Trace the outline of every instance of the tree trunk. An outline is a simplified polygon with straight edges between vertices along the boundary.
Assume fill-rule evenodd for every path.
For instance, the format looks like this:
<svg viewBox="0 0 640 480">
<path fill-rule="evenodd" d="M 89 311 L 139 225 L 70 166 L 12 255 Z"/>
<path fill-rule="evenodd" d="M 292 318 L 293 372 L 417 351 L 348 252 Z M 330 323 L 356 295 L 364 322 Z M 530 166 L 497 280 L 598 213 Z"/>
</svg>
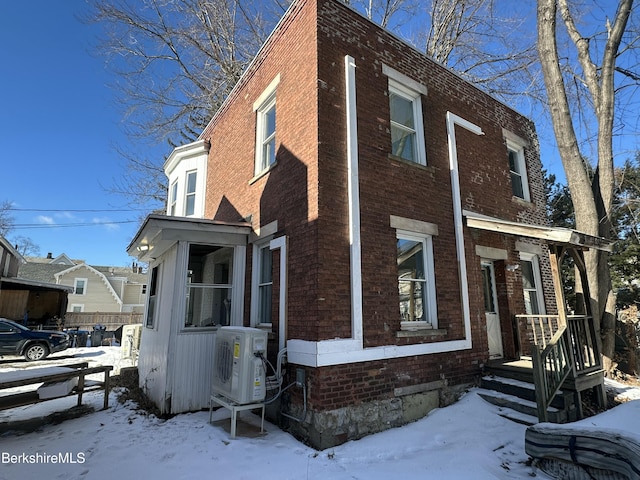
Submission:
<svg viewBox="0 0 640 480">
<path fill-rule="evenodd" d="M 609 34 L 600 68 L 592 61 L 588 40 L 580 35 L 574 22 L 566 0 L 538 0 L 538 51 L 544 79 L 552 122 L 574 207 L 577 230 L 591 235 L 611 238 L 611 213 L 614 183 L 612 142 L 615 92 L 613 74 L 615 70 L 617 53 L 626 27 L 633 0 L 620 0 L 613 25 L 609 27 Z M 567 32 L 576 48 L 578 60 L 582 68 L 584 85 L 588 88 L 598 126 L 598 161 L 594 178 L 590 180 L 586 162 L 581 153 L 573 123 L 557 47 L 556 32 L 558 5 Z M 607 251 L 591 250 L 584 254 L 590 297 L 591 309 L 596 327 L 601 333 L 604 368 L 608 373 L 615 368 L 613 357 L 615 349 L 615 296 L 612 289 Z"/>
</svg>

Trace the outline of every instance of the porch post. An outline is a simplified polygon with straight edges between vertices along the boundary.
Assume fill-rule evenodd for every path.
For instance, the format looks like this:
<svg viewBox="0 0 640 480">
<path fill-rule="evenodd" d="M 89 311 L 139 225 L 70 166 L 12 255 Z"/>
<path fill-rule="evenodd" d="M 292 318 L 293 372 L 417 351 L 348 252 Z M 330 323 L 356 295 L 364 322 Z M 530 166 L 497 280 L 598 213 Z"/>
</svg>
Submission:
<svg viewBox="0 0 640 480">
<path fill-rule="evenodd" d="M 553 282 L 558 314 L 558 327 L 563 326 L 567 327 L 567 322 L 566 305 L 563 286 L 561 276 L 561 263 L 564 252 L 564 248 L 559 245 L 549 244 L 549 255 L 551 267 L 552 278 Z"/>
</svg>

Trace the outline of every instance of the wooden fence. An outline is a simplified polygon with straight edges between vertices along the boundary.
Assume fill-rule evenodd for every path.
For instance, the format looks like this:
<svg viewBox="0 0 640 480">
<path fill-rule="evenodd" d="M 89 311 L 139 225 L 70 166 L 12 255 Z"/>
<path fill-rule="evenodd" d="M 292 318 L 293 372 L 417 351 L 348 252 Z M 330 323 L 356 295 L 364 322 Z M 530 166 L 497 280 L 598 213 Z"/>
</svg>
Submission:
<svg viewBox="0 0 640 480">
<path fill-rule="evenodd" d="M 143 313 L 127 312 L 123 313 L 81 312 L 67 312 L 64 317 L 64 329 L 75 329 L 91 331 L 97 325 L 103 325 L 107 331 L 113 331 L 123 325 L 142 323 L 143 319 Z"/>
</svg>

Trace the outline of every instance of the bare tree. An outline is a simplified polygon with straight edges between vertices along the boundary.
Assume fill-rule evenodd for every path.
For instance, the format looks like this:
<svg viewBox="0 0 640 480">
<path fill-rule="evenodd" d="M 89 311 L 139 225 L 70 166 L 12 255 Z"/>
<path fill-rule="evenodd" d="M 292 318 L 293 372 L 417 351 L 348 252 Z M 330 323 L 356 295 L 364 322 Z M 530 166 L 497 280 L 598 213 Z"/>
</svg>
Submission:
<svg viewBox="0 0 640 480">
<path fill-rule="evenodd" d="M 6 237 L 7 233 L 12 229 L 15 222 L 15 219 L 11 213 L 12 202 L 5 200 L 0 205 L 0 236 Z"/>
<path fill-rule="evenodd" d="M 343 2 L 364 13 L 366 17 L 385 28 L 398 28 L 408 22 L 413 15 L 417 13 L 418 9 L 418 4 L 417 0 L 343 0 Z"/>
<path fill-rule="evenodd" d="M 495 0 L 432 0 L 425 4 L 426 12 L 425 36 L 422 40 L 418 39 L 417 44 L 426 54 L 457 72 L 464 78 L 482 88 L 486 91 L 503 99 L 512 101 L 513 97 L 534 96 L 538 97 L 536 74 L 535 38 L 527 33 L 526 25 L 529 20 L 525 4 L 519 4 L 515 11 L 507 10 L 505 2 L 500 2 L 497 9 Z"/>
<path fill-rule="evenodd" d="M 170 148 L 194 140 L 227 96 L 287 5 L 286 1 L 253 2 L 244 0 L 90 0 L 92 11 L 85 21 L 100 24 L 105 36 L 100 40 L 99 50 L 117 79 L 115 86 L 125 117 L 128 136 L 134 145 L 167 143 Z M 157 205 L 166 196 L 161 158 L 151 158 L 139 152 L 145 149 L 119 146 L 128 173 L 107 189 L 128 197 L 133 203 Z"/>
<path fill-rule="evenodd" d="M 40 248 L 31 238 L 22 236 L 17 236 L 12 239 L 17 251 L 22 255 L 25 256 L 36 256 L 40 255 Z"/>
<path fill-rule="evenodd" d="M 548 98 L 549 110 L 560 154 L 574 206 L 577 229 L 589 234 L 610 238 L 614 175 L 613 135 L 616 99 L 616 79 L 615 74 L 619 57 L 629 45 L 624 44 L 626 31 L 634 0 L 619 0 L 615 14 L 605 22 L 605 35 L 603 39 L 583 36 L 579 31 L 575 14 L 566 0 L 538 0 L 537 15 L 538 51 Z M 612 289 L 607 253 L 598 251 L 590 251 L 585 254 L 592 309 L 601 332 L 605 368 L 609 371 L 614 368 L 613 359 L 615 344 L 615 297 Z M 597 160 L 594 171 L 595 175 L 590 176 L 586 156 L 583 151 L 585 144 L 580 142 L 576 130 L 576 125 L 586 114 L 596 121 Z M 574 48 L 573 57 L 577 59 L 580 69 L 563 70 L 567 56 L 561 57 L 558 46 L 558 15 Z M 586 100 L 577 106 L 583 109 L 590 106 L 590 112 L 570 107 L 568 91 L 573 82 L 583 86 Z"/>
</svg>

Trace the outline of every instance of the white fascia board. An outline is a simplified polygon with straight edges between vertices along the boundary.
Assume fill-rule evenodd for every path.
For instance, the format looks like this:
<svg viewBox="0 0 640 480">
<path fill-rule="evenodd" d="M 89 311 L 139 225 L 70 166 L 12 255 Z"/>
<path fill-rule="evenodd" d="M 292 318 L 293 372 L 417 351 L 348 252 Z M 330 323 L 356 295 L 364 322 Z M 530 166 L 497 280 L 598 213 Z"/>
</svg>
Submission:
<svg viewBox="0 0 640 480">
<path fill-rule="evenodd" d="M 420 355 L 443 353 L 470 349 L 472 346 L 470 338 L 459 340 L 399 346 L 393 345 L 366 348 L 362 349 L 362 344 L 355 339 L 339 339 L 316 342 L 301 340 L 288 340 L 287 345 L 287 353 L 288 361 L 293 364 L 314 367 L 328 366 L 405 357 Z"/>
<path fill-rule="evenodd" d="M 186 158 L 202 155 L 208 155 L 208 141 L 203 139 L 184 145 L 175 148 L 165 162 L 163 168 L 166 176 L 169 177 L 171 173 L 175 168 L 179 162 Z"/>
</svg>

